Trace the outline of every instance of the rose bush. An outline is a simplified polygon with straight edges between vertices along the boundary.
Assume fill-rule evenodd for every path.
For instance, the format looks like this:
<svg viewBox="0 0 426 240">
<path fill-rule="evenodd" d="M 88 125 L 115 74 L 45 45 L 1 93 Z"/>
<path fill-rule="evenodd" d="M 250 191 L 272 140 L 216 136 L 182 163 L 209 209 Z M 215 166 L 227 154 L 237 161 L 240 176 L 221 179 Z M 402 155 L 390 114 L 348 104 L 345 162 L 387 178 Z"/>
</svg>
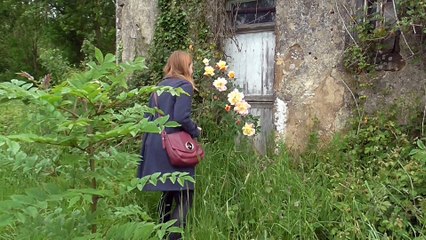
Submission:
<svg viewBox="0 0 426 240">
<path fill-rule="evenodd" d="M 237 75 L 234 71 L 228 71 L 228 66 L 226 61 L 222 60 L 216 61 L 205 58 L 203 60 L 195 63 L 196 67 L 205 70 L 198 75 L 202 77 L 198 82 L 198 93 L 201 98 L 201 103 L 197 110 L 199 121 L 202 127 L 208 126 L 208 131 L 204 132 L 209 136 L 228 136 L 228 134 L 236 135 L 241 134 L 250 137 L 254 136 L 258 133 L 260 128 L 258 117 L 253 116 L 250 112 L 251 105 L 245 99 L 244 94 L 236 83 Z"/>
</svg>

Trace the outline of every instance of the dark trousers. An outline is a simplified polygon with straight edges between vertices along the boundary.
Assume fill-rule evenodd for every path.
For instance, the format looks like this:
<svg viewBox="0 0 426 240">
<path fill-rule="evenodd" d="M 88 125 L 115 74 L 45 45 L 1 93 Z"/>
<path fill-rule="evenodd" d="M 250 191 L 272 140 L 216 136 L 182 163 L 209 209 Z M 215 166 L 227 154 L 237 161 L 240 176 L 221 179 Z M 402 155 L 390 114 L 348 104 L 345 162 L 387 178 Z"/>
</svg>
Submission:
<svg viewBox="0 0 426 240">
<path fill-rule="evenodd" d="M 184 190 L 182 191 L 169 191 L 163 192 L 162 196 L 160 201 L 159 208 L 160 219 L 162 223 L 172 220 L 176 220 L 174 226 L 178 227 L 185 228 L 188 212 L 192 205 L 194 192 L 193 190 Z M 174 240 L 181 239 L 181 234 L 177 233 L 172 233 L 168 236 L 170 240 Z"/>
</svg>

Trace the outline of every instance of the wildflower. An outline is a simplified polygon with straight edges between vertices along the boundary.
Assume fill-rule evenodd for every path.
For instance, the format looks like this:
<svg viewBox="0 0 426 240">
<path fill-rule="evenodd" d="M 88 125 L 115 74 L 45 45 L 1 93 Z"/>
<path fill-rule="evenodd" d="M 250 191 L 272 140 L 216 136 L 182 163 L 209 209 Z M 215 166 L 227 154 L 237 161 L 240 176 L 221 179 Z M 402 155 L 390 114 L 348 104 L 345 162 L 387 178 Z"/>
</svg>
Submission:
<svg viewBox="0 0 426 240">
<path fill-rule="evenodd" d="M 205 70 L 204 75 L 209 76 L 211 77 L 215 75 L 214 70 L 214 68 L 210 66 L 207 66 L 203 69 Z"/>
<path fill-rule="evenodd" d="M 230 79 L 234 79 L 235 77 L 235 72 L 234 71 L 230 71 L 228 74 L 228 76 Z"/>
<path fill-rule="evenodd" d="M 244 123 L 246 124 L 242 127 L 243 133 L 246 136 L 253 136 L 255 133 L 254 125 L 251 123 Z"/>
<path fill-rule="evenodd" d="M 227 85 L 227 80 L 223 78 L 219 77 L 221 78 L 219 78 L 213 82 L 213 85 L 218 91 L 223 92 L 221 91 L 225 91 L 227 90 L 226 83 Z"/>
<path fill-rule="evenodd" d="M 202 62 L 206 65 L 204 66 L 208 66 L 209 64 L 209 62 L 210 60 L 206 58 L 204 58 Z"/>
<path fill-rule="evenodd" d="M 234 105 L 239 102 L 243 100 L 244 96 L 245 95 L 237 90 L 239 89 L 235 89 L 227 95 L 229 103 L 232 105 Z"/>
<path fill-rule="evenodd" d="M 226 62 L 222 60 L 220 60 L 217 64 L 216 62 L 216 66 L 217 66 L 219 70 L 224 71 L 226 71 L 228 67 L 226 64 Z"/>
<path fill-rule="evenodd" d="M 249 104 L 244 100 L 241 101 L 236 103 L 234 109 L 236 112 L 242 115 L 247 115 L 249 112 L 250 106 L 251 108 L 250 104 Z"/>
<path fill-rule="evenodd" d="M 231 110 L 231 106 L 227 104 L 225 107 L 225 111 L 228 112 Z"/>
</svg>

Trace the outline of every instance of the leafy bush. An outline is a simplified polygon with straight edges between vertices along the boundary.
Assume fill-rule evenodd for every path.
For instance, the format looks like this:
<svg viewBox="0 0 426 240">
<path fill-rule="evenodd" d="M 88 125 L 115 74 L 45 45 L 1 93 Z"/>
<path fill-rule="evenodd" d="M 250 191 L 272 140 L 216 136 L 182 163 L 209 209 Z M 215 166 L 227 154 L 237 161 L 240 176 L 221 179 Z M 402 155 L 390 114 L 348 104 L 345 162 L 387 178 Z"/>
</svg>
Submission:
<svg viewBox="0 0 426 240">
<path fill-rule="evenodd" d="M 421 150 L 413 150 L 414 146 L 409 136 L 407 127 L 399 126 L 387 116 L 377 116 L 375 117 L 366 117 L 360 127 L 359 131 L 355 130 L 350 131 L 342 138 L 337 138 L 333 145 L 327 149 L 310 155 L 306 161 L 314 161 L 311 174 L 323 176 L 322 183 L 326 185 L 332 195 L 333 212 L 326 227 L 331 230 L 326 234 L 333 239 L 364 239 L 368 238 L 381 239 L 419 239 L 426 236 L 424 217 L 425 217 L 425 184 L 426 162 L 421 159 Z"/>
<path fill-rule="evenodd" d="M 15 134 L 0 135 L 0 161 L 3 166 L 10 165 L 15 170 L 22 170 L 30 176 L 40 172 L 48 174 L 41 185 L 11 196 L 0 203 L 0 228 L 14 238 L 39 238 L 60 239 L 67 237 L 88 239 L 115 236 L 123 231 L 131 231 L 131 234 L 120 235 L 114 239 L 140 239 L 140 235 L 150 239 L 156 235 L 161 238 L 171 231 L 182 231 L 171 226 L 173 221 L 163 224 L 154 224 L 142 209 L 133 204 L 119 205 L 117 199 L 123 198 L 135 189 L 141 190 L 144 184 L 149 181 L 154 184 L 158 181 L 194 181 L 187 173 L 156 174 L 139 179 L 133 178 L 128 169 L 135 171 L 140 156 L 131 152 L 122 151 L 119 147 L 121 142 L 145 132 L 158 133 L 165 127 L 178 126 L 173 122 L 168 122 L 168 116 L 162 117 L 150 122 L 143 115 L 153 114 L 156 110 L 134 102 L 139 97 L 144 97 L 155 90 L 158 94 L 167 91 L 174 95 L 183 94 L 183 90 L 166 87 L 145 86 L 139 89 L 127 89 L 126 77 L 135 70 L 144 68 L 143 60 L 139 59 L 132 63 L 115 64 L 115 56 L 110 54 L 104 55 L 96 48 L 96 57 L 98 64 L 90 61 L 88 70 L 74 75 L 52 88 L 37 88 L 32 83 L 16 80 L 0 83 L 0 101 L 21 101 L 35 113 L 30 115 L 33 126 L 39 127 L 28 132 L 23 129 Z M 44 151 L 52 149 L 54 153 L 43 156 Z M 38 150 L 33 148 L 47 146 Z M 12 179 L 17 176 L 9 175 Z"/>
</svg>

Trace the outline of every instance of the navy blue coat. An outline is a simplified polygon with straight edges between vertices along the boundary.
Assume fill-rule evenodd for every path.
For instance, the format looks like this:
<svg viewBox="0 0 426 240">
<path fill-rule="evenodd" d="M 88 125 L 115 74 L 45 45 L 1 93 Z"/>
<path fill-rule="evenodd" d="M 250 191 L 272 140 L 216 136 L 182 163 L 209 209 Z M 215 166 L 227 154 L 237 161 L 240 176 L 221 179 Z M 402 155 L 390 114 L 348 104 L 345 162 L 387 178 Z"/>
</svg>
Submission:
<svg viewBox="0 0 426 240">
<path fill-rule="evenodd" d="M 173 96 L 169 93 L 164 93 L 158 96 L 157 107 L 163 111 L 165 115 L 169 115 L 170 119 L 168 120 L 178 122 L 181 126 L 177 128 L 166 128 L 166 132 L 170 133 L 183 130 L 189 133 L 194 138 L 198 137 L 200 133 L 196 125 L 191 118 L 193 87 L 188 81 L 174 78 L 167 78 L 160 82 L 158 86 L 171 86 L 175 88 L 181 87 L 186 92 L 191 95 L 190 96 L 182 94 L 179 96 Z M 193 177 L 195 177 L 195 167 L 181 168 L 173 167 L 170 162 L 166 152 L 163 148 L 160 134 L 144 134 L 143 143 L 141 155 L 142 157 L 138 170 L 138 177 L 140 178 L 158 172 L 164 173 L 181 172 L 187 172 Z M 148 183 L 143 189 L 147 191 L 176 191 L 190 189 L 194 189 L 194 184 L 185 181 L 185 186 L 183 187 L 177 183 L 174 184 L 168 180 L 164 183 L 158 181 L 156 186 Z M 150 107 L 154 107 L 155 103 L 151 94 L 149 105 Z M 149 117 L 152 121 L 153 116 Z"/>
</svg>

